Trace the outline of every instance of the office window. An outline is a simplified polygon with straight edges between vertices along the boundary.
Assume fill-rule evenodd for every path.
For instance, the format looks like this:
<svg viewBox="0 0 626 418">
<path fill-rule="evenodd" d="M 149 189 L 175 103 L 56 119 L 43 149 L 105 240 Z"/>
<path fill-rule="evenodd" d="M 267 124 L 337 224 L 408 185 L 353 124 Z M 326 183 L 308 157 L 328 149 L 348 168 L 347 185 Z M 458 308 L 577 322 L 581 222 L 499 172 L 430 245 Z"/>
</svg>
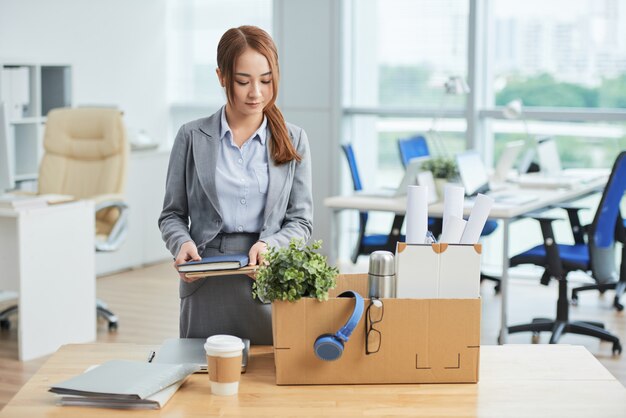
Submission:
<svg viewBox="0 0 626 418">
<path fill-rule="evenodd" d="M 450 75 L 466 77 L 468 0 L 430 0 L 426 1 L 402 0 L 360 0 L 346 3 L 344 27 L 347 33 L 346 64 L 344 105 L 354 107 L 370 106 L 391 107 L 435 107 L 443 98 L 443 84 Z M 460 98 L 452 98 L 447 105 L 460 107 L 465 101 Z"/>
<path fill-rule="evenodd" d="M 168 94 L 170 102 L 181 108 L 199 106 L 215 105 L 223 103 L 225 99 L 215 74 L 217 45 L 222 34 L 229 28 L 246 24 L 258 26 L 272 34 L 272 0 L 231 0 L 226 2 L 219 0 L 168 0 L 168 36 L 167 41 L 168 65 Z"/>
<path fill-rule="evenodd" d="M 410 0 L 360 0 L 345 2 L 343 27 L 344 43 L 343 105 L 345 118 L 344 140 L 354 143 L 356 152 L 368 167 L 364 182 L 368 186 L 390 186 L 400 180 L 403 171 L 398 154 L 397 139 L 418 134 L 427 135 L 429 142 L 444 141 L 446 149 L 464 148 L 465 121 L 461 120 L 466 99 L 464 95 L 446 95 L 444 84 L 450 76 L 467 77 L 467 36 L 469 5 L 468 0 L 427 0 L 418 2 Z M 440 147 L 430 145 L 435 153 Z"/>
<path fill-rule="evenodd" d="M 494 41 L 493 82 L 497 105 L 503 105 L 513 99 L 522 99 L 525 106 L 602 108 L 626 108 L 626 4 L 619 0 L 529 0 L 522 2 L 512 2 L 505 0 L 493 1 Z"/>
<path fill-rule="evenodd" d="M 541 136 L 552 136 L 556 138 L 563 163 L 565 167 L 610 167 L 620 149 L 626 148 L 626 123 L 619 120 L 601 120 L 612 109 L 626 109 L 626 4 L 618 0 L 555 0 L 548 2 L 537 0 L 513 3 L 505 0 L 497 0 L 492 3 L 493 38 L 490 42 L 493 49 L 491 66 L 493 99 L 496 106 L 504 106 L 512 100 L 521 99 L 523 103 L 527 128 L 525 133 L 521 121 L 494 121 L 491 128 L 494 133 L 494 156 L 496 160 L 505 143 L 511 139 Z M 571 112 L 574 107 L 578 114 L 570 119 L 561 116 L 550 121 L 551 114 Z"/>
</svg>

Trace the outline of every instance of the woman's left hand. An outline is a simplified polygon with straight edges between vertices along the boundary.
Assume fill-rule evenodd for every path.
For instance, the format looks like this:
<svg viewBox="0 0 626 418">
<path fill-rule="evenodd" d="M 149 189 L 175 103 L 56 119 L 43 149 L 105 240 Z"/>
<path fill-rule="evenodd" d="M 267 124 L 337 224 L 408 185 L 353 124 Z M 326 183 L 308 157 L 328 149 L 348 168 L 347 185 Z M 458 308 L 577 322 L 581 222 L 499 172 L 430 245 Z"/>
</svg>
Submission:
<svg viewBox="0 0 626 418">
<path fill-rule="evenodd" d="M 249 258 L 249 266 L 260 265 L 263 263 L 263 255 L 267 249 L 267 244 L 261 241 L 257 241 L 250 249 L 248 254 Z M 251 273 L 247 275 L 253 279 L 255 279 L 255 273 Z"/>
<path fill-rule="evenodd" d="M 249 249 L 249 265 L 260 265 L 263 261 L 263 255 L 267 250 L 267 244 L 262 241 L 258 241 Z"/>
</svg>

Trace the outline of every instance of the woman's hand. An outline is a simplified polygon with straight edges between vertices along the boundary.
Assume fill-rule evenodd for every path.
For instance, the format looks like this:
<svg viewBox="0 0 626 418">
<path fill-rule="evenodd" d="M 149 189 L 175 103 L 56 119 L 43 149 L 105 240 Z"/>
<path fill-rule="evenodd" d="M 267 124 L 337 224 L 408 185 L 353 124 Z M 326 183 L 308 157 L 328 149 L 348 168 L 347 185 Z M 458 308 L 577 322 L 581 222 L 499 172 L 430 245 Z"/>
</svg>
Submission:
<svg viewBox="0 0 626 418">
<path fill-rule="evenodd" d="M 177 265 L 185 263 L 191 261 L 195 261 L 202 260 L 198 253 L 196 245 L 193 241 L 188 241 L 183 243 L 176 258 L 174 262 L 174 268 L 177 269 Z M 185 273 L 179 273 L 180 278 L 184 281 L 189 283 L 194 281 L 198 279 L 190 279 L 186 277 Z"/>
<path fill-rule="evenodd" d="M 258 241 L 249 249 L 249 265 L 260 265 L 263 261 L 263 255 L 267 250 L 267 244 L 262 241 Z"/>
<path fill-rule="evenodd" d="M 263 255 L 267 250 L 267 244 L 262 241 L 257 241 L 250 249 L 248 254 L 249 258 L 249 266 L 260 265 L 263 263 Z M 256 277 L 255 273 L 251 273 L 247 275 L 253 279 L 257 278 Z"/>
</svg>

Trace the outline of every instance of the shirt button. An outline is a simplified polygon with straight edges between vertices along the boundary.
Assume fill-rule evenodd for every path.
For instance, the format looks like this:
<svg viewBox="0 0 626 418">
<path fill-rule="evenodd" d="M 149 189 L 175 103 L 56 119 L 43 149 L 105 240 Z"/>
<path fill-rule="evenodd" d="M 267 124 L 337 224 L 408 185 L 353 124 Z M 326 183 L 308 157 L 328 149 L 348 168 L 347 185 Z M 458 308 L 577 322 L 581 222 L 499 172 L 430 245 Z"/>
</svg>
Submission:
<svg viewBox="0 0 626 418">
<path fill-rule="evenodd" d="M 237 231 L 242 232 L 243 230 L 243 225 L 242 227 L 241 225 L 237 227 Z"/>
<path fill-rule="evenodd" d="M 245 204 L 246 202 L 246 200 L 244 199 L 242 199 L 240 200 L 241 204 Z"/>
<path fill-rule="evenodd" d="M 243 163 L 243 160 L 242 159 L 238 159 L 238 163 L 241 163 L 239 164 Z"/>
</svg>

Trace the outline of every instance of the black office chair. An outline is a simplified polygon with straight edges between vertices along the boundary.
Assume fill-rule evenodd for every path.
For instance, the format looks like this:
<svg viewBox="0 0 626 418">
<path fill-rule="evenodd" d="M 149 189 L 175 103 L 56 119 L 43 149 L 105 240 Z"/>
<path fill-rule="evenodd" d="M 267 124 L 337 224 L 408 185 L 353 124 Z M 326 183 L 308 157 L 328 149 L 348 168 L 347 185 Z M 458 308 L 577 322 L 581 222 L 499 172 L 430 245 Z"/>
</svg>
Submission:
<svg viewBox="0 0 626 418">
<path fill-rule="evenodd" d="M 424 136 L 420 135 L 416 135 L 411 137 L 398 140 L 398 147 L 402 164 L 406 168 L 410 161 L 414 158 L 428 156 L 430 155 L 428 144 Z M 429 218 L 429 228 L 435 236 L 439 236 L 442 231 L 442 220 L 439 218 Z M 488 236 L 496 230 L 497 226 L 497 222 L 489 219 L 486 223 L 480 236 Z M 494 290 L 496 294 L 501 290 L 501 282 L 500 278 L 485 274 L 481 272 L 481 281 L 486 280 L 493 281 L 495 284 Z"/>
<path fill-rule="evenodd" d="M 564 333 L 571 333 L 590 336 L 614 343 L 612 350 L 614 354 L 621 353 L 622 347 L 618 337 L 607 331 L 602 323 L 585 321 L 569 321 L 569 304 L 567 298 L 567 276 L 571 271 L 580 270 L 591 273 L 595 280 L 601 283 L 615 282 L 617 278 L 615 258 L 615 232 L 618 225 L 620 202 L 626 190 L 626 152 L 622 152 L 617 158 L 592 223 L 587 230 L 587 244 L 579 235 L 573 245 L 556 244 L 552 224 L 556 218 L 538 215 L 532 217 L 540 221 L 544 243 L 512 258 L 510 265 L 533 264 L 545 267 L 546 271 L 541 280 L 545 285 L 551 276 L 559 281 L 559 294 L 555 319 L 535 318 L 532 323 L 508 327 L 509 333 L 513 333 L 529 331 L 533 333 L 533 340 L 538 339 L 540 332 L 552 332 L 550 343 L 556 343 Z"/>
<path fill-rule="evenodd" d="M 395 252 L 397 242 L 406 240 L 400 233 L 404 220 L 404 215 L 395 215 L 390 232 L 386 235 L 382 234 L 367 234 L 366 229 L 368 218 L 368 212 L 359 212 L 359 230 L 357 243 L 351 259 L 354 264 L 360 255 L 368 255 L 377 250 L 383 250 Z M 358 191 L 362 190 L 362 186 L 354 152 L 351 144 L 341 144 L 343 150 L 350 168 L 354 191 Z"/>
</svg>

